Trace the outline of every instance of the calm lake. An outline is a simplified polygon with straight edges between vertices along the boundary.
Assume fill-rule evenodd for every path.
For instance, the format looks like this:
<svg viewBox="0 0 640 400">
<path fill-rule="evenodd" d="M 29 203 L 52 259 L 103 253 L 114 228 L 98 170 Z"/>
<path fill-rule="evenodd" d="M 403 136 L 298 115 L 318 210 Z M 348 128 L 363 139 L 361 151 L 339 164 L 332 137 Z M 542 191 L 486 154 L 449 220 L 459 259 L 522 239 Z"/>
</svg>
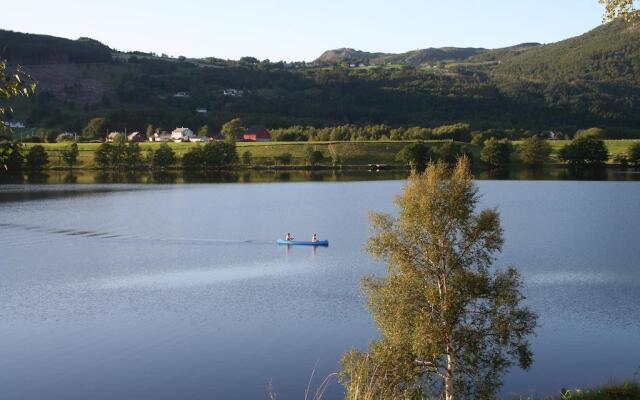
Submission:
<svg viewBox="0 0 640 400">
<path fill-rule="evenodd" d="M 384 266 L 372 261 L 362 250 L 369 233 L 367 215 L 370 210 L 394 212 L 393 197 L 403 188 L 401 180 L 338 182 L 326 178 L 316 182 L 165 184 L 0 184 L 0 399 L 265 399 L 269 384 L 281 399 L 301 399 L 315 365 L 314 387 L 329 373 L 337 370 L 340 355 L 352 346 L 363 347 L 378 334 L 358 288 L 362 274 L 384 274 Z M 556 394 L 561 387 L 582 387 L 635 376 L 640 367 L 640 185 L 636 182 L 592 181 L 484 181 L 478 181 L 484 207 L 498 207 L 505 230 L 506 245 L 497 265 L 517 265 L 525 276 L 527 301 L 539 313 L 541 326 L 532 342 L 536 362 L 530 371 L 513 370 L 506 378 L 503 394 Z M 309 238 L 314 231 L 331 242 L 329 248 L 285 248 L 274 243 L 289 230 L 299 238 Z M 328 399 L 339 399 L 343 388 L 334 381 Z"/>
</svg>

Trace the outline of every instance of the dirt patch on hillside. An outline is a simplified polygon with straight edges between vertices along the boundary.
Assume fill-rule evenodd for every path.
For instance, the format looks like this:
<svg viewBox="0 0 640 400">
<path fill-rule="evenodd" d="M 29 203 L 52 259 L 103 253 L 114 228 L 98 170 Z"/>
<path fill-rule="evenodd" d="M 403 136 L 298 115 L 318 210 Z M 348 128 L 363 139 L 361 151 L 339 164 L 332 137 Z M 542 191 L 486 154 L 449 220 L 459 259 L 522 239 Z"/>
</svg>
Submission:
<svg viewBox="0 0 640 400">
<path fill-rule="evenodd" d="M 37 92 L 47 92 L 64 101 L 68 101 L 81 104 L 95 104 L 100 102 L 105 98 L 114 98 L 113 90 L 105 83 L 90 75 L 91 68 L 90 64 L 50 64 L 48 65 L 32 65 L 24 67 L 25 72 L 31 75 L 33 79 L 38 81 Z"/>
</svg>

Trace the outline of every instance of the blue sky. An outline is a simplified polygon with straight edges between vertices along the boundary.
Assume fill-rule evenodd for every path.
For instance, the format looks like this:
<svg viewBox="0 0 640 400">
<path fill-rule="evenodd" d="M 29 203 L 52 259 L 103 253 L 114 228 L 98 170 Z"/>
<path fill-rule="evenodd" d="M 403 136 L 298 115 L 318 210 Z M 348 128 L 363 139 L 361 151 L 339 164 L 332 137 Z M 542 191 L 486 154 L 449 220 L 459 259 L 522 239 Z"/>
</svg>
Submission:
<svg viewBox="0 0 640 400">
<path fill-rule="evenodd" d="M 173 0 L 111 0 L 107 1 L 47 0 L 20 0 L 2 5 L 3 14 L 15 16 L 4 21 L 3 29 L 46 34 L 76 39 L 81 36 L 89 36 L 120 50 L 137 50 L 193 57 L 211 56 L 234 59 L 247 55 L 269 60 L 311 60 L 327 49 L 347 47 L 370 51 L 401 52 L 422 48 L 448 46 L 497 48 L 525 42 L 553 42 L 583 33 L 601 24 L 602 9 L 596 0 L 385 0 L 328 0 L 311 2 L 303 0 Z"/>
</svg>

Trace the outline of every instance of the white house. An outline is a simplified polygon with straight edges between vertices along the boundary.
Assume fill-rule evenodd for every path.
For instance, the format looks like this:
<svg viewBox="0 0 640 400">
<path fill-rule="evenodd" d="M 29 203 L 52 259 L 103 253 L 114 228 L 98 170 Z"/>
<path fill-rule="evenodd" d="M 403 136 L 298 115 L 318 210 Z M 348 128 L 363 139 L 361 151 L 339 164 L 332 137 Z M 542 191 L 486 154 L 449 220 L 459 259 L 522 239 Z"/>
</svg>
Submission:
<svg viewBox="0 0 640 400">
<path fill-rule="evenodd" d="M 149 141 L 156 142 L 166 142 L 171 140 L 171 136 L 172 135 L 167 132 L 162 132 L 156 131 L 149 139 Z"/>
<path fill-rule="evenodd" d="M 18 129 L 22 129 L 26 127 L 24 123 L 20 121 L 16 121 L 14 122 L 3 122 L 4 125 L 10 128 Z"/>
<path fill-rule="evenodd" d="M 188 141 L 192 138 L 196 136 L 193 131 L 188 128 L 182 127 L 180 128 L 176 128 L 171 134 L 171 140 L 178 142 L 183 141 Z"/>
<path fill-rule="evenodd" d="M 174 98 L 190 98 L 190 97 L 189 93 L 182 91 L 180 92 L 178 92 L 173 95 Z"/>
<path fill-rule="evenodd" d="M 196 111 L 197 113 L 202 114 L 206 114 L 208 113 L 208 109 L 206 108 L 197 108 Z"/>
<path fill-rule="evenodd" d="M 240 97 L 243 96 L 243 90 L 233 89 L 226 89 L 223 91 L 223 95 L 228 96 L 236 97 Z"/>
</svg>

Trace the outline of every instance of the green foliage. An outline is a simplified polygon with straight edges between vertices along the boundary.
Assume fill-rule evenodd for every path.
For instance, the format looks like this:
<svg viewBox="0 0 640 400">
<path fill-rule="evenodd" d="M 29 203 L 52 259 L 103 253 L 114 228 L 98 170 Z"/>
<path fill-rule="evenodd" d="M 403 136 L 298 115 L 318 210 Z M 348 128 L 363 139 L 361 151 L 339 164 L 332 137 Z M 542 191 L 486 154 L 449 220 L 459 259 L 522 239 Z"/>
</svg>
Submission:
<svg viewBox="0 0 640 400">
<path fill-rule="evenodd" d="M 196 171 L 197 170 L 204 170 L 227 167 L 231 166 L 237 162 L 238 158 L 235 144 L 228 142 L 209 142 L 202 146 L 197 146 L 190 149 L 182 158 L 182 167 L 186 170 Z"/>
<path fill-rule="evenodd" d="M 477 212 L 479 197 L 467 160 L 462 158 L 452 172 L 444 163 L 430 164 L 423 174 L 413 173 L 396 202 L 399 212 L 397 217 L 385 214 L 371 214 L 371 223 L 375 233 L 368 241 L 367 250 L 375 259 L 387 262 L 386 277 L 368 276 L 362 282 L 368 301 L 368 307 L 379 329 L 381 338 L 372 342 L 367 353 L 352 351 L 343 356 L 341 380 L 347 390 L 347 399 L 357 399 L 356 393 L 377 393 L 376 399 L 405 399 L 440 398 L 483 399 L 494 398 L 506 370 L 514 364 L 527 369 L 533 361 L 527 338 L 534 332 L 537 316 L 523 305 L 522 279 L 514 267 L 496 271 L 493 267 L 493 261 L 503 245 L 503 233 L 498 212 L 488 209 Z"/>
<path fill-rule="evenodd" d="M 239 118 L 235 118 L 228 122 L 223 125 L 221 131 L 225 137 L 226 141 L 231 143 L 235 142 L 236 138 L 240 135 L 245 131 L 242 120 Z"/>
<path fill-rule="evenodd" d="M 26 165 L 29 170 L 36 171 L 40 171 L 48 164 L 49 160 L 47 153 L 42 145 L 35 145 L 28 150 L 26 157 Z"/>
<path fill-rule="evenodd" d="M 627 158 L 629 163 L 635 167 L 640 167 L 640 143 L 633 143 L 629 148 L 627 151 Z"/>
<path fill-rule="evenodd" d="M 24 161 L 21 151 L 21 144 L 17 142 L 7 141 L 0 140 L 0 175 L 5 174 L 12 174 L 21 171 Z"/>
<path fill-rule="evenodd" d="M 636 381 L 632 381 L 621 384 L 617 383 L 611 383 L 599 388 L 591 389 L 577 389 L 573 390 L 563 389 L 561 391 L 561 395 L 553 398 L 559 400 L 631 400 L 640 399 L 640 384 Z"/>
<path fill-rule="evenodd" d="M 520 160 L 526 165 L 533 166 L 541 166 L 548 162 L 551 152 L 551 145 L 545 140 L 537 136 L 532 136 L 532 137 L 525 139 L 518 148 Z"/>
<path fill-rule="evenodd" d="M 606 163 L 609 157 L 607 148 L 604 141 L 590 137 L 581 137 L 574 140 L 570 143 L 561 148 L 558 154 L 560 160 L 566 162 L 572 166 L 582 167 L 587 166 L 600 166 Z"/>
<path fill-rule="evenodd" d="M 243 152 L 242 157 L 243 164 L 247 165 L 251 164 L 252 159 L 252 155 L 251 151 L 247 150 L 248 151 Z"/>
<path fill-rule="evenodd" d="M 128 143 L 126 146 L 124 158 L 124 163 L 125 167 L 129 170 L 133 170 L 138 169 L 142 166 L 144 161 L 140 147 L 138 143 L 132 142 L 134 143 Z"/>
<path fill-rule="evenodd" d="M 86 38 L 81 38 L 77 40 L 71 40 L 45 35 L 22 33 L 4 30 L 0 30 L 0 58 L 8 59 L 13 63 L 18 63 L 27 65 L 40 64 L 96 63 L 101 62 L 107 62 L 111 60 L 111 49 L 97 41 Z"/>
<path fill-rule="evenodd" d="M 168 168 L 176 164 L 177 160 L 175 153 L 171 147 L 168 144 L 164 143 L 154 152 L 152 160 L 152 168 L 163 169 Z"/>
<path fill-rule="evenodd" d="M 422 170 L 426 167 L 427 164 L 430 159 L 430 150 L 429 146 L 423 143 L 413 143 L 405 146 L 401 151 L 397 153 L 396 160 L 402 162 L 406 165 L 413 169 Z"/>
<path fill-rule="evenodd" d="M 611 21 L 615 19 L 620 18 L 624 19 L 630 22 L 634 21 L 640 17 L 640 10 L 637 9 L 634 0 L 598 0 L 605 8 L 604 21 Z"/>
<path fill-rule="evenodd" d="M 469 151 L 463 147 L 456 143 L 452 142 L 446 142 L 439 146 L 437 146 L 431 149 L 431 158 L 438 161 L 441 161 L 449 165 L 453 165 L 457 163 L 458 159 L 462 156 L 465 156 L 471 163 L 473 159 L 473 154 Z"/>
<path fill-rule="evenodd" d="M 505 139 L 501 140 L 498 140 L 493 137 L 486 141 L 485 142 L 480 155 L 480 159 L 487 164 L 493 167 L 506 167 L 509 163 L 512 150 L 511 142 Z"/>
<path fill-rule="evenodd" d="M 292 163 L 293 157 L 291 153 L 283 153 L 275 157 L 275 161 L 281 165 L 288 165 Z"/>
<path fill-rule="evenodd" d="M 589 129 L 585 129 L 579 130 L 577 131 L 574 138 L 590 137 L 598 139 L 604 139 L 605 137 L 605 130 L 601 128 L 587 128 Z"/>
<path fill-rule="evenodd" d="M 188 171 L 200 171 L 205 169 L 205 162 L 204 157 L 203 150 L 201 146 L 196 147 L 192 148 L 182 156 L 181 161 L 182 168 Z"/>
<path fill-rule="evenodd" d="M 155 130 L 153 124 L 148 124 L 145 133 L 147 138 L 151 138 L 153 135 Z"/>
<path fill-rule="evenodd" d="M 447 125 L 439 127 L 433 129 L 432 134 L 432 139 L 449 139 L 457 141 L 470 141 L 470 125 L 466 123 L 458 123 L 453 125 Z"/>
<path fill-rule="evenodd" d="M 102 137 L 106 137 L 106 118 L 102 117 L 97 118 L 92 118 L 87 124 L 82 131 L 82 136 L 87 137 L 95 138 Z"/>
<path fill-rule="evenodd" d="M 307 146 L 305 150 L 306 154 L 306 163 L 312 166 L 315 166 L 321 162 L 324 158 L 322 151 L 318 150 L 317 150 L 312 146 Z"/>
<path fill-rule="evenodd" d="M 77 161 L 79 155 L 79 151 L 78 146 L 76 143 L 72 143 L 69 147 L 61 152 L 62 159 L 65 164 L 70 168 L 74 167 L 73 166 Z"/>
<path fill-rule="evenodd" d="M 102 169 L 106 169 L 111 166 L 112 148 L 113 147 L 109 142 L 104 142 L 99 145 L 94 155 L 94 163 L 98 168 Z"/>
<path fill-rule="evenodd" d="M 10 68 L 6 60 L 2 59 L 7 56 L 3 54 L 0 46 L 0 133 L 6 128 L 2 122 L 4 117 L 7 112 L 13 112 L 12 108 L 6 104 L 8 100 L 17 97 L 27 97 L 31 95 L 35 92 L 36 85 L 31 78 L 22 71 L 21 67 Z"/>
<path fill-rule="evenodd" d="M 197 132 L 197 136 L 204 137 L 210 136 L 209 135 L 209 129 L 208 125 L 203 125 L 205 126 L 200 127 L 198 131 Z"/>
</svg>

